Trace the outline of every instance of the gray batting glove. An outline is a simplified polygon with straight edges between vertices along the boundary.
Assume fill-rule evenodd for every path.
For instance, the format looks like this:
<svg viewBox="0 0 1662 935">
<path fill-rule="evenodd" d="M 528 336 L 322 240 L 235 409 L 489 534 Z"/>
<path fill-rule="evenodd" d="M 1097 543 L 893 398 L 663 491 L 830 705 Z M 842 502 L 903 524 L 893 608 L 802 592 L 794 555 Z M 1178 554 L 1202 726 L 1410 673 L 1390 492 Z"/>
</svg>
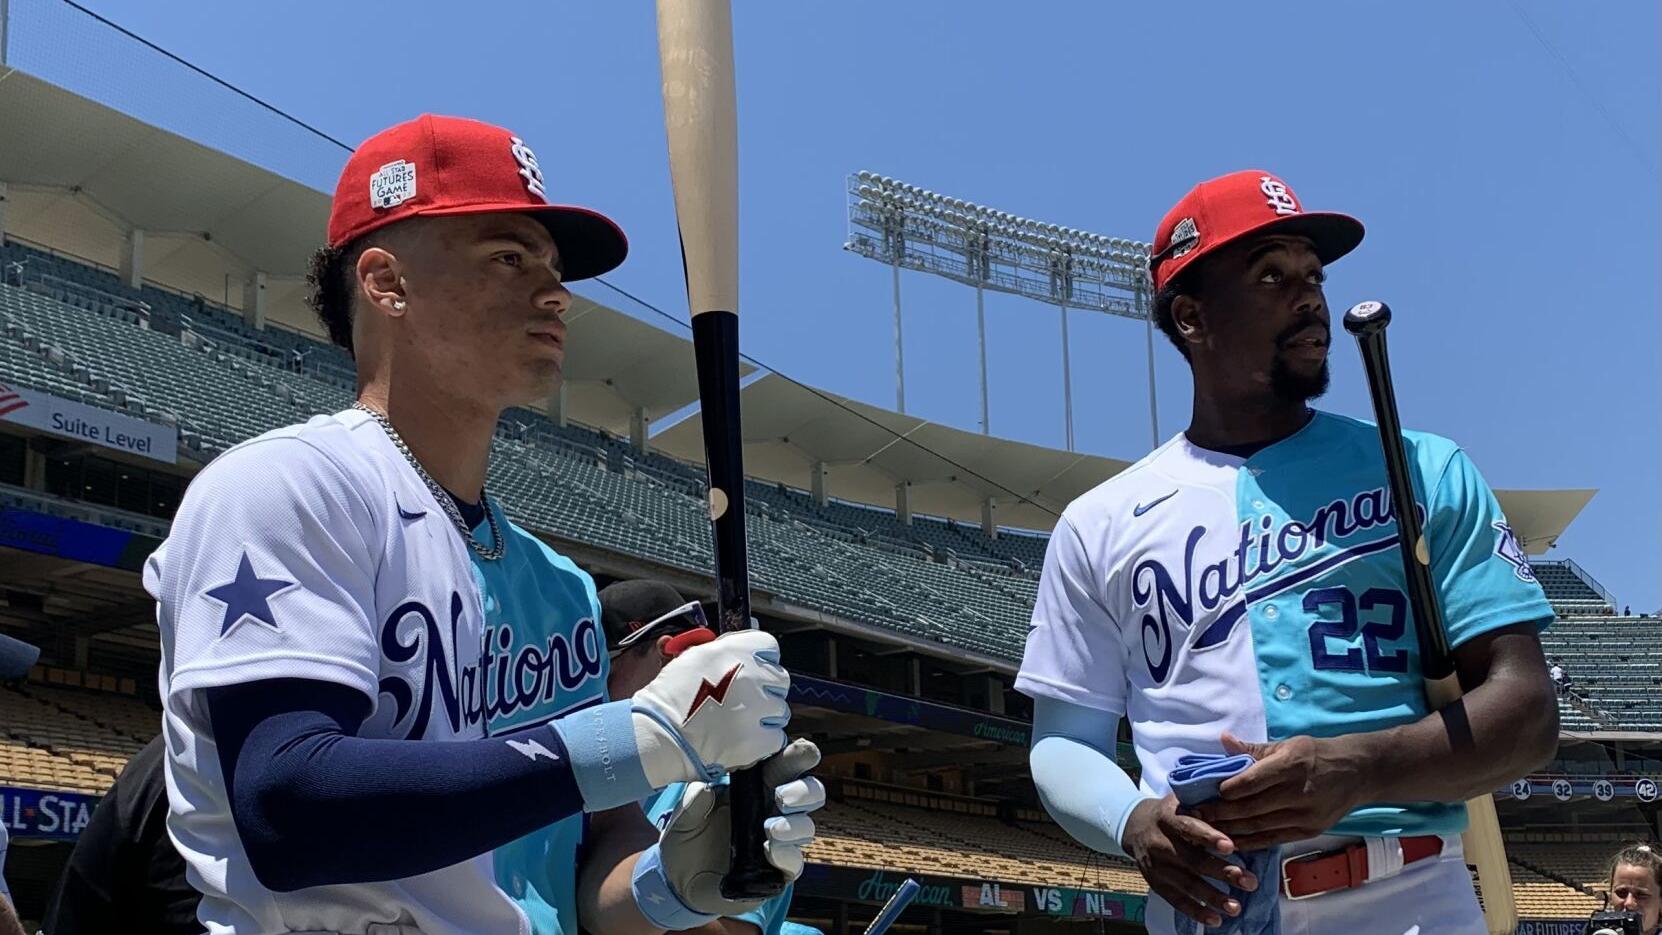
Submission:
<svg viewBox="0 0 1662 935">
<path fill-rule="evenodd" d="M 738 915 L 761 906 L 763 900 L 728 900 L 720 894 L 720 882 L 730 865 L 731 819 L 729 786 L 693 782 L 687 788 L 656 845 L 638 860 L 633 880 L 637 905 L 652 923 L 671 930 L 697 927 L 717 917 Z M 818 779 L 805 774 L 820 762 L 819 750 L 810 740 L 798 738 L 761 766 L 765 785 L 771 790 L 777 815 L 764 820 L 766 857 L 792 883 L 804 872 L 804 850 L 815 838 L 815 825 L 809 814 L 825 805 L 826 791 Z"/>
</svg>

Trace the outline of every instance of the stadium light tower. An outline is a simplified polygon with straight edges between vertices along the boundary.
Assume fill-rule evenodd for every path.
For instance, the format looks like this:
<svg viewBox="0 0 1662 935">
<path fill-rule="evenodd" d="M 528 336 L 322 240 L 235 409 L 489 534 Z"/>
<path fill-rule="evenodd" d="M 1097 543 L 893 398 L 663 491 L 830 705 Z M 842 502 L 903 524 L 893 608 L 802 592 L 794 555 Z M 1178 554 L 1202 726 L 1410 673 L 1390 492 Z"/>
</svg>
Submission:
<svg viewBox="0 0 1662 935">
<path fill-rule="evenodd" d="M 1146 322 L 1151 426 L 1155 446 L 1159 444 L 1154 368 L 1151 288 L 1147 274 L 1149 247 L 1141 242 L 1105 236 L 1027 219 L 930 191 L 863 170 L 848 177 L 848 251 L 890 265 L 893 279 L 897 409 L 905 411 L 900 272 L 903 268 L 939 275 L 975 288 L 979 347 L 982 433 L 990 433 L 984 303 L 986 289 L 1030 298 L 1059 307 L 1061 318 L 1064 413 L 1068 450 L 1074 449 L 1068 321 L 1069 310 L 1094 311 Z"/>
</svg>

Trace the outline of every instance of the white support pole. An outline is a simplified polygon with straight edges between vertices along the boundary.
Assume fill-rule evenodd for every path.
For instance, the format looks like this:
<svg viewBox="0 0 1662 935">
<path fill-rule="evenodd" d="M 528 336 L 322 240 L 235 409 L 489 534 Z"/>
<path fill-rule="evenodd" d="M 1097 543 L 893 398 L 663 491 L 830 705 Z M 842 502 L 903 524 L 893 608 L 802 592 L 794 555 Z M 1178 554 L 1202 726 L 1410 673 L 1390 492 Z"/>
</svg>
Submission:
<svg viewBox="0 0 1662 935">
<path fill-rule="evenodd" d="M 244 281 L 242 308 L 243 319 L 252 328 L 261 329 L 265 327 L 267 311 L 267 273 L 256 270 Z"/>
<path fill-rule="evenodd" d="M 895 490 L 896 501 L 895 506 L 897 517 L 905 526 L 912 526 L 912 518 L 909 503 L 909 483 L 903 481 L 896 485 Z"/>
<path fill-rule="evenodd" d="M 1001 715 L 1005 713 L 1004 694 L 1003 685 L 997 676 L 990 674 L 985 675 L 988 701 L 988 709 L 991 713 Z"/>
<path fill-rule="evenodd" d="M 985 320 L 984 309 L 984 287 L 978 282 L 976 289 L 976 307 L 978 334 L 979 366 L 982 434 L 990 435 L 989 396 Z"/>
<path fill-rule="evenodd" d="M 631 441 L 634 448 L 642 454 L 648 453 L 648 422 L 647 413 L 644 407 L 635 407 L 631 417 Z"/>
<path fill-rule="evenodd" d="M 1064 397 L 1064 409 L 1066 436 L 1066 450 L 1073 451 L 1075 447 L 1071 386 L 1071 371 L 1068 324 L 1068 307 L 1064 301 L 1060 304 Z"/>
<path fill-rule="evenodd" d="M 124 284 L 133 289 L 141 289 L 144 273 L 144 261 L 143 257 L 145 233 L 141 228 L 134 228 L 127 232 L 121 257 L 120 276 Z"/>
<path fill-rule="evenodd" d="M 827 467 L 825 462 L 821 460 L 815 460 L 811 466 L 811 493 L 813 501 L 818 505 L 824 507 L 827 503 L 826 483 L 827 477 Z"/>
<path fill-rule="evenodd" d="M 6 231 L 6 219 L 9 193 L 7 185 L 4 181 L 0 181 L 0 242 L 3 242 Z M 0 41 L 3 41 L 4 19 L 4 6 L 5 0 L 0 0 Z M 0 64 L 3 64 L 3 57 L 0 57 Z"/>
<path fill-rule="evenodd" d="M 1155 353 L 1153 310 L 1146 301 L 1142 290 L 1138 289 L 1136 294 L 1138 305 L 1142 307 L 1147 325 L 1147 361 L 1152 443 L 1152 448 L 1159 448 L 1161 440 L 1158 424 L 1158 414 L 1156 394 Z"/>
<path fill-rule="evenodd" d="M 995 500 L 991 497 L 987 497 L 982 500 L 981 508 L 982 516 L 982 530 L 989 539 L 997 539 L 997 527 L 995 517 Z"/>
<path fill-rule="evenodd" d="M 566 410 L 566 399 L 567 395 L 564 381 L 555 389 L 547 404 L 548 413 L 558 428 L 563 428 L 567 427 Z"/>
<path fill-rule="evenodd" d="M 36 450 L 33 446 L 25 447 L 24 473 L 24 487 L 31 490 L 46 490 L 47 458 L 43 452 Z"/>
<path fill-rule="evenodd" d="M 894 316 L 895 358 L 897 383 L 896 387 L 897 411 L 905 414 L 904 364 L 902 323 L 902 312 L 900 286 L 900 268 L 897 256 L 892 266 Z"/>
</svg>

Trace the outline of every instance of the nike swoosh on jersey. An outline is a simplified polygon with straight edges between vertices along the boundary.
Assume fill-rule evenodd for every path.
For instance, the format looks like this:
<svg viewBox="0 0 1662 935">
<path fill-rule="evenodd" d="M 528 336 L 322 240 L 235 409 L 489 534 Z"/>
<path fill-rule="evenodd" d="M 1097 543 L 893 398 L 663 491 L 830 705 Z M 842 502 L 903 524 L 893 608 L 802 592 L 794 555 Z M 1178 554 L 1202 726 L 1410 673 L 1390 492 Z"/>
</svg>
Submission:
<svg viewBox="0 0 1662 935">
<path fill-rule="evenodd" d="M 508 740 L 505 744 L 534 762 L 540 757 L 545 757 L 555 762 L 559 761 L 560 757 L 542 745 L 539 741 L 533 739 L 525 741 Z"/>
<path fill-rule="evenodd" d="M 1139 504 L 1133 509 L 1134 517 L 1141 517 L 1155 507 L 1174 496 L 1179 491 L 1173 490 L 1173 491 L 1146 504 Z"/>
<path fill-rule="evenodd" d="M 413 511 L 407 510 L 400 504 L 398 510 L 401 517 L 408 520 L 420 519 L 426 515 L 426 511 L 422 510 L 417 510 Z"/>
</svg>

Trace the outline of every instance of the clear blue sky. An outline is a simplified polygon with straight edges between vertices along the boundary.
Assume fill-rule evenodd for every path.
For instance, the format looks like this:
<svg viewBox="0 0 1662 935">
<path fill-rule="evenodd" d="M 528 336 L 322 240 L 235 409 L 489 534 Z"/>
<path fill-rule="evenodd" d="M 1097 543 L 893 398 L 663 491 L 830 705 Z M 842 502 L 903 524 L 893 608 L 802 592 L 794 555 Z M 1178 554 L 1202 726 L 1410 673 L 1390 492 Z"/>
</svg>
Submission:
<svg viewBox="0 0 1662 935">
<path fill-rule="evenodd" d="M 1028 217 L 1146 241 L 1163 211 L 1196 181 L 1238 168 L 1269 168 L 1287 179 L 1308 207 L 1350 211 L 1369 227 L 1361 249 L 1329 270 L 1332 305 L 1382 297 L 1397 311 L 1390 338 L 1404 423 L 1460 439 L 1497 488 L 1597 487 L 1600 492 L 1548 557 L 1573 557 L 1637 611 L 1659 608 L 1659 440 L 1658 5 L 1637 0 L 1576 4 L 1531 0 L 1238 3 L 736 2 L 735 21 L 740 110 L 744 345 L 752 356 L 801 380 L 882 405 L 894 404 L 888 270 L 843 251 L 846 175 L 865 168 Z M 652 302 L 678 311 L 684 300 L 663 140 L 652 5 L 644 0 L 605 2 L 381 3 L 88 0 L 91 8 L 348 143 L 424 110 L 470 115 L 511 126 L 536 149 L 555 196 L 607 210 L 630 232 L 632 257 L 612 280 Z M 1078 448 L 1133 459 L 1149 448 L 1142 324 L 1077 313 L 1071 320 Z M 1063 443 L 1057 311 L 1010 297 L 988 299 L 994 433 L 1056 447 Z M 972 292 L 912 273 L 905 278 L 909 410 L 972 430 L 979 416 Z M 1190 396 L 1184 363 L 1162 342 L 1157 363 L 1163 436 L 1185 425 Z M 127 89 L 203 124 L 205 141 L 261 122 L 215 117 L 214 96 Z M 1367 417 L 1367 395 L 1350 341 L 1336 342 L 1330 409 Z M 315 184 L 330 182 L 340 160 L 326 148 L 296 146 L 265 154 L 265 162 Z M 65 71 L 108 85 L 115 68 L 59 39 Z M 15 15 L 56 0 L 12 0 Z"/>
</svg>

